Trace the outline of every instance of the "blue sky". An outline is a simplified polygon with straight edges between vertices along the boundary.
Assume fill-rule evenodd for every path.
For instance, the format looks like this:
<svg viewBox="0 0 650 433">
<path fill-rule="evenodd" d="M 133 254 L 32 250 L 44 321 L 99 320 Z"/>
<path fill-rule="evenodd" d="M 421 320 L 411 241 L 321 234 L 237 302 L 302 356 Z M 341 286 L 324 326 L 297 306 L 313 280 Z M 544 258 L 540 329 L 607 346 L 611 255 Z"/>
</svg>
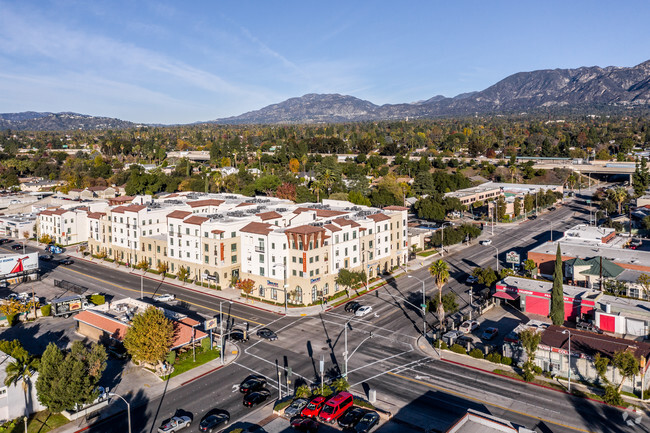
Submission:
<svg viewBox="0 0 650 433">
<path fill-rule="evenodd" d="M 453 1 L 244 1 L 176 1 L 0 0 L 0 112 L 41 111 L 70 111 L 150 123 L 186 123 L 236 115 L 308 93 L 338 93 L 352 95 L 378 104 L 420 101 L 441 94 L 447 96 L 486 88 L 514 72 L 553 68 L 573 68 L 583 66 L 632 66 L 650 59 L 648 49 L 650 8 L 646 1 Z"/>
</svg>

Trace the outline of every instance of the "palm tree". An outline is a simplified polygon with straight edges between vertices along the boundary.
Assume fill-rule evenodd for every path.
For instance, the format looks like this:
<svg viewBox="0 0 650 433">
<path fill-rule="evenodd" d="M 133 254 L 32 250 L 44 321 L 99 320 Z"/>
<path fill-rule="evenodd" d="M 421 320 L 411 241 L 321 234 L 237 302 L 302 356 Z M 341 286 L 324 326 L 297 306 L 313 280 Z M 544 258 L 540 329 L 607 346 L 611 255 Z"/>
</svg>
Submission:
<svg viewBox="0 0 650 433">
<path fill-rule="evenodd" d="M 38 359 L 34 358 L 25 352 L 24 354 L 15 358 L 16 359 L 6 366 L 6 377 L 3 384 L 8 387 L 12 385 L 17 385 L 20 381 L 25 397 L 25 410 L 28 411 L 29 404 L 28 399 L 28 395 L 30 388 L 32 375 L 37 371 L 38 365 Z"/>
<path fill-rule="evenodd" d="M 329 193 L 332 186 L 335 181 L 335 175 L 330 169 L 326 169 L 321 175 L 319 179 L 323 186 L 327 191 L 329 195 Z"/>
<path fill-rule="evenodd" d="M 622 204 L 628 197 L 626 189 L 621 187 L 616 187 L 618 188 L 608 190 L 608 195 L 610 199 L 617 203 L 618 214 L 621 214 L 622 208 Z"/>
<path fill-rule="evenodd" d="M 439 291 L 438 296 L 438 305 L 437 314 L 441 329 L 442 329 L 444 318 L 445 313 L 442 301 L 442 288 L 447 282 L 449 278 L 449 269 L 447 263 L 440 259 L 433 263 L 432 263 L 428 270 L 434 279 Z"/>
<path fill-rule="evenodd" d="M 311 182 L 310 188 L 311 192 L 316 194 L 317 196 L 317 202 L 320 202 L 320 193 L 323 189 L 323 185 L 320 180 L 315 180 Z"/>
</svg>

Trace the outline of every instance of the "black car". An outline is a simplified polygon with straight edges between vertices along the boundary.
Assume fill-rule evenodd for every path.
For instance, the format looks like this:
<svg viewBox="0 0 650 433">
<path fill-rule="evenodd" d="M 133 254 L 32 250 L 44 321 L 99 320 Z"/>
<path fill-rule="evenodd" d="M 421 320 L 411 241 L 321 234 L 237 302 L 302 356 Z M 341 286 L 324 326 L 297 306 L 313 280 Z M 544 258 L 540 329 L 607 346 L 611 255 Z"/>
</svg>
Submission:
<svg viewBox="0 0 650 433">
<path fill-rule="evenodd" d="M 0 239 L 0 245 L 7 244 L 5 243 L 9 243 L 12 241 L 9 239 L 4 238 Z"/>
<path fill-rule="evenodd" d="M 73 260 L 69 258 L 66 258 L 59 261 L 59 263 L 60 263 L 67 266 L 73 264 L 74 262 Z"/>
<path fill-rule="evenodd" d="M 351 407 L 338 419 L 338 423 L 341 428 L 346 429 L 352 429 L 361 419 L 368 411 L 366 409 L 358 407 Z"/>
<path fill-rule="evenodd" d="M 367 412 L 355 426 L 355 433 L 367 433 L 374 427 L 378 424 L 379 420 L 379 415 L 374 411 Z"/>
<path fill-rule="evenodd" d="M 15 244 L 11 245 L 11 247 L 13 250 L 19 250 L 23 248 L 24 247 L 20 244 Z"/>
<path fill-rule="evenodd" d="M 248 337 L 244 331 L 239 329 L 233 329 L 229 334 L 229 338 L 234 341 L 239 342 L 244 342 L 248 341 Z"/>
<path fill-rule="evenodd" d="M 277 335 L 271 330 L 267 328 L 262 328 L 257 331 L 257 336 L 261 338 L 265 339 L 269 341 L 273 341 L 278 339 Z"/>
<path fill-rule="evenodd" d="M 361 305 L 360 303 L 355 301 L 352 301 L 345 304 L 344 310 L 347 312 L 356 312 L 357 309 L 361 307 Z"/>
<path fill-rule="evenodd" d="M 532 220 L 536 220 L 537 218 L 537 216 L 536 215 L 532 215 L 527 219 Z"/>
<path fill-rule="evenodd" d="M 313 433 L 318 432 L 319 423 L 311 418 L 296 418 L 291 421 L 291 427 L 300 432 Z"/>
<path fill-rule="evenodd" d="M 271 395 L 269 390 L 265 389 L 261 389 L 261 390 L 249 393 L 244 396 L 243 401 L 243 405 L 247 407 L 252 407 L 256 405 L 260 404 L 266 401 Z"/>
<path fill-rule="evenodd" d="M 240 385 L 240 392 L 247 393 L 259 390 L 263 388 L 266 384 L 266 380 L 263 376 L 259 375 L 249 375 Z"/>
<path fill-rule="evenodd" d="M 230 417 L 227 413 L 221 412 L 211 411 L 202 419 L 199 425 L 199 431 L 211 433 L 215 430 L 219 428 L 223 425 L 229 422 Z"/>
<path fill-rule="evenodd" d="M 39 259 L 45 261 L 51 261 L 53 258 L 53 256 L 49 254 L 39 255 Z"/>
</svg>

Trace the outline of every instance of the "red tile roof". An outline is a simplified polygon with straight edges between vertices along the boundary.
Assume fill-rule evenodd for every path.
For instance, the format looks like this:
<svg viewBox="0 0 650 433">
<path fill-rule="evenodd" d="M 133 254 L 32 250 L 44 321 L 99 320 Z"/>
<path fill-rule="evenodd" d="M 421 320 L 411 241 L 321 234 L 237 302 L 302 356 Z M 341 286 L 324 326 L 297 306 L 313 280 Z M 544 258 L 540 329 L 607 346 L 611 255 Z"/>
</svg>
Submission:
<svg viewBox="0 0 650 433">
<path fill-rule="evenodd" d="M 267 235 L 273 231 L 274 226 L 270 224 L 257 222 L 251 222 L 245 226 L 240 230 L 241 232 L 257 234 L 263 235 Z"/>
<path fill-rule="evenodd" d="M 200 225 L 204 222 L 209 220 L 209 218 L 204 217 L 196 215 L 193 215 L 182 222 L 189 224 Z"/>
<path fill-rule="evenodd" d="M 333 232 L 341 231 L 342 229 L 332 224 L 325 224 L 324 227 Z"/>
<path fill-rule="evenodd" d="M 146 209 L 146 206 L 142 205 L 137 205 L 134 204 L 124 207 L 124 211 L 127 212 L 136 212 L 136 213 L 144 209 Z"/>
<path fill-rule="evenodd" d="M 302 225 L 304 226 L 293 227 L 286 230 L 285 233 L 306 234 L 311 234 L 315 233 L 324 232 L 324 228 L 308 225 Z"/>
<path fill-rule="evenodd" d="M 348 219 L 342 218 L 338 218 L 331 221 L 341 226 L 344 226 L 349 225 L 354 228 L 360 226 L 360 224 L 359 224 L 354 221 Z"/>
<path fill-rule="evenodd" d="M 393 206 L 388 206 L 383 208 L 384 210 L 397 211 L 408 211 L 408 208 L 406 207 L 401 206 L 397 206 L 391 205 Z"/>
<path fill-rule="evenodd" d="M 111 335 L 111 337 L 121 341 L 124 337 L 128 328 L 128 325 L 118 320 L 97 312 L 87 310 L 80 312 L 74 316 L 74 319 L 93 327 L 104 331 Z"/>
<path fill-rule="evenodd" d="M 192 339 L 193 331 L 194 333 L 194 340 L 200 340 L 207 337 L 206 333 L 199 330 L 193 330 L 193 328 L 181 322 L 173 321 L 174 327 L 174 339 L 172 343 L 172 349 L 178 348 L 191 343 Z"/>
<path fill-rule="evenodd" d="M 369 215 L 368 218 L 372 219 L 376 222 L 387 221 L 385 220 L 390 220 L 390 217 L 384 214 L 379 213 L 377 214 Z"/>
<path fill-rule="evenodd" d="M 93 219 L 101 219 L 101 217 L 106 215 L 106 213 L 98 212 L 89 212 L 88 214 L 88 218 Z"/>
<path fill-rule="evenodd" d="M 216 230 L 212 230 L 211 233 L 218 234 L 224 233 L 224 231 L 222 230 L 214 229 Z"/>
<path fill-rule="evenodd" d="M 271 219 L 276 219 L 281 217 L 282 215 L 277 212 L 273 211 L 268 211 L 270 212 L 266 212 L 255 214 L 259 217 L 264 221 Z"/>
<path fill-rule="evenodd" d="M 119 197 L 111 198 L 110 201 L 113 202 L 126 202 L 131 201 L 136 197 L 132 196 L 117 196 Z"/>
<path fill-rule="evenodd" d="M 192 214 L 191 212 L 179 210 L 175 210 L 167 215 L 167 218 L 183 219 L 188 216 Z"/>
<path fill-rule="evenodd" d="M 210 206 L 218 206 L 225 202 L 223 201 L 225 200 L 211 199 L 203 199 L 205 200 L 200 200 L 189 202 L 187 202 L 188 205 L 193 208 L 197 207 Z"/>
<path fill-rule="evenodd" d="M 256 205 L 254 203 L 244 202 L 239 204 L 236 207 L 252 206 Z"/>
<path fill-rule="evenodd" d="M 294 214 L 299 214 L 303 212 L 311 211 L 316 212 L 316 215 L 320 217 L 333 217 L 347 214 L 350 212 L 343 211 L 339 211 L 324 209 L 317 209 L 300 207 L 293 211 Z"/>
</svg>

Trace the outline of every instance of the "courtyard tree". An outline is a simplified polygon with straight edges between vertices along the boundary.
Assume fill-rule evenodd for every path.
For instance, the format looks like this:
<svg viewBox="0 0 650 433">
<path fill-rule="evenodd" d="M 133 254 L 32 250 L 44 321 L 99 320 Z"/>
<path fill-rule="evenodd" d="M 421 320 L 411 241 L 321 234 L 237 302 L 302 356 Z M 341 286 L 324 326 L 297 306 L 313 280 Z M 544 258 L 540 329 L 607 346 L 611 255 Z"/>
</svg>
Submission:
<svg viewBox="0 0 650 433">
<path fill-rule="evenodd" d="M 149 307 L 142 313 L 135 315 L 131 325 L 128 329 L 124 338 L 124 346 L 135 362 L 142 362 L 154 365 L 162 363 L 171 348 L 174 336 L 174 327 L 171 321 L 167 319 L 162 311 L 154 307 Z"/>
</svg>

